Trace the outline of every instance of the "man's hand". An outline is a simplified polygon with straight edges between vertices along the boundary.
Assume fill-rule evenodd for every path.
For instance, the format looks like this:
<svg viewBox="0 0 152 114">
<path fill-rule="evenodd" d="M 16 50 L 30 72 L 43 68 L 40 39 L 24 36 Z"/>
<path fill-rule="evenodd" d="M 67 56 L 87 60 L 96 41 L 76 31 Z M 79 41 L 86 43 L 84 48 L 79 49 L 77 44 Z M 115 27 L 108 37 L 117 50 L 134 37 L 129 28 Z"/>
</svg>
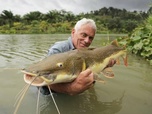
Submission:
<svg viewBox="0 0 152 114">
<path fill-rule="evenodd" d="M 106 68 L 108 67 L 112 67 L 116 62 L 116 60 L 112 59 L 109 61 L 109 63 Z"/>
<path fill-rule="evenodd" d="M 82 71 L 74 81 L 69 83 L 63 83 L 50 85 L 50 88 L 55 91 L 60 93 L 64 93 L 72 95 L 78 94 L 83 92 L 93 86 L 94 78 L 92 71 L 89 69 L 84 70 L 86 71 Z"/>
<path fill-rule="evenodd" d="M 93 86 L 94 78 L 94 76 L 91 70 L 89 69 L 86 70 L 80 73 L 78 77 L 77 77 L 73 83 L 71 83 L 71 88 L 74 92 L 76 94 L 81 93 Z"/>
</svg>

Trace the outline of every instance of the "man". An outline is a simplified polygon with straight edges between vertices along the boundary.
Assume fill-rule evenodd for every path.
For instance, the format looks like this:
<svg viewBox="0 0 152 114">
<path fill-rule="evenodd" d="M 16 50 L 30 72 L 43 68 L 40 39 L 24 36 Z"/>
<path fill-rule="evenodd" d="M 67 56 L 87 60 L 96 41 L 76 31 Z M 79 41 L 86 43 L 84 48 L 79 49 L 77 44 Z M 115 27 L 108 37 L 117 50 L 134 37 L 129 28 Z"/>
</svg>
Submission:
<svg viewBox="0 0 152 114">
<path fill-rule="evenodd" d="M 71 37 L 67 38 L 69 39 L 65 41 L 56 42 L 49 50 L 48 54 L 49 56 L 56 53 L 60 53 L 72 50 L 77 49 L 88 47 L 90 46 L 94 38 L 96 31 L 96 25 L 94 21 L 90 19 L 82 18 L 84 19 L 79 20 L 76 24 L 74 28 L 73 28 L 71 33 Z M 72 82 L 66 83 L 54 84 L 50 85 L 50 88 L 51 90 L 59 93 L 63 93 L 67 94 L 72 95 L 78 94 L 83 92 L 93 86 L 94 81 L 95 83 L 92 71 L 90 69 L 86 69 L 86 70 L 81 72 L 77 78 Z M 41 89 L 41 93 L 45 94 L 49 94 L 48 88 L 46 87 L 42 87 Z M 114 63 L 115 62 L 111 61 L 108 66 L 112 66 Z"/>
</svg>

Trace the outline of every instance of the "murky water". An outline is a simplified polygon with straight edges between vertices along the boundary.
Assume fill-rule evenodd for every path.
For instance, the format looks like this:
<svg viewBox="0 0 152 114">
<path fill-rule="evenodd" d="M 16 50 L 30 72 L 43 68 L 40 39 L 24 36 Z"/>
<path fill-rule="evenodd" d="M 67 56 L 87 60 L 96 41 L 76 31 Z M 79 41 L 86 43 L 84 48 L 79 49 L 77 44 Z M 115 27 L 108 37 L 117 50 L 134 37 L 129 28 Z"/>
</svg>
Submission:
<svg viewBox="0 0 152 114">
<path fill-rule="evenodd" d="M 87 91 L 79 95 L 73 96 L 66 95 L 62 94 L 54 94 L 57 103 L 60 110 L 61 114 L 152 114 L 152 67 L 145 61 L 141 58 L 133 55 L 129 55 L 128 68 L 123 65 L 114 65 L 113 69 L 115 73 L 115 78 L 109 79 L 104 78 L 107 84 L 103 84 L 99 82 L 96 82 L 95 86 Z M 16 96 L 25 84 L 23 80 L 23 75 L 20 71 L 20 69 L 25 67 L 32 63 L 44 58 L 47 53 L 47 49 L 55 42 L 61 40 L 67 39 L 69 35 L 56 34 L 54 35 L 0 35 L 0 114 L 12 114 L 14 110 L 14 105 L 16 100 Z M 31 86 L 22 102 L 17 114 L 36 114 L 37 94 L 37 88 Z M 40 95 L 40 99 L 39 108 L 40 114 L 57 114 L 57 112 L 51 97 L 47 96 Z M 93 43 L 93 46 L 99 46 L 105 40 L 107 42 L 108 36 L 101 35 L 97 35 Z"/>
</svg>

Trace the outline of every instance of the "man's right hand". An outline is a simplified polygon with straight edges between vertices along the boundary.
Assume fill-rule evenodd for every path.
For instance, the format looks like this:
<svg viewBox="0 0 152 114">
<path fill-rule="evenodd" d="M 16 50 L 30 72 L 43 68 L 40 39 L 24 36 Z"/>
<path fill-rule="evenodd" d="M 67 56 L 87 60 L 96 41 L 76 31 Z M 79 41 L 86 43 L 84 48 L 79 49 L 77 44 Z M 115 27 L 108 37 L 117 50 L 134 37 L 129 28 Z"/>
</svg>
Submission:
<svg viewBox="0 0 152 114">
<path fill-rule="evenodd" d="M 86 69 L 86 70 L 81 72 L 78 77 L 74 80 L 75 81 L 71 83 L 71 90 L 73 90 L 75 94 L 81 93 L 93 86 L 94 79 L 94 75 L 92 71 L 90 69 Z"/>
<path fill-rule="evenodd" d="M 94 78 L 93 72 L 89 69 L 85 69 L 87 70 L 81 72 L 76 79 L 72 82 L 66 83 L 62 83 L 50 85 L 50 88 L 55 91 L 61 93 L 65 93 L 71 95 L 75 95 L 83 92 L 93 86 Z"/>
</svg>

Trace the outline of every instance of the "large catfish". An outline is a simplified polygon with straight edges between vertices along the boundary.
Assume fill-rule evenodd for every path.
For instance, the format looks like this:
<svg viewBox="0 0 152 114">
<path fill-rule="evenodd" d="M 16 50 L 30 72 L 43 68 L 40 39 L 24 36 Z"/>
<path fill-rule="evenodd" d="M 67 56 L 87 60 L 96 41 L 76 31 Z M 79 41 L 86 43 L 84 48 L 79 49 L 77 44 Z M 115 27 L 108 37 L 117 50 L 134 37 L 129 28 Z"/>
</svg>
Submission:
<svg viewBox="0 0 152 114">
<path fill-rule="evenodd" d="M 90 69 L 96 74 L 100 73 L 103 69 L 105 69 L 111 59 L 117 60 L 120 56 L 123 58 L 125 66 L 126 64 L 127 66 L 127 58 L 126 51 L 125 47 L 122 47 L 118 46 L 117 42 L 115 39 L 110 45 L 103 47 L 96 48 L 92 48 L 78 49 L 62 53 L 52 55 L 24 69 L 23 70 L 22 72 L 24 73 L 24 80 L 25 82 L 34 86 L 43 86 L 57 83 L 61 83 L 70 82 L 74 80 L 79 74 L 79 73 L 88 68 Z"/>
</svg>

